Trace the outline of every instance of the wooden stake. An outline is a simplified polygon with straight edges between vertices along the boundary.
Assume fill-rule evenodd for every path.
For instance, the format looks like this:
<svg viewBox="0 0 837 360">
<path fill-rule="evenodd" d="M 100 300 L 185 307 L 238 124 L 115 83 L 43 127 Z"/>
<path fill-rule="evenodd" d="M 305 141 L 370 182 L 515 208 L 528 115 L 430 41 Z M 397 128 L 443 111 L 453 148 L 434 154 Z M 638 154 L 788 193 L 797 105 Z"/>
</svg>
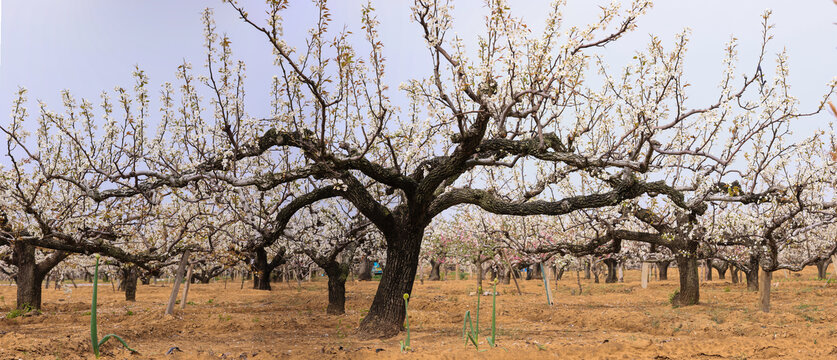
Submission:
<svg viewBox="0 0 837 360">
<path fill-rule="evenodd" d="M 181 309 L 185 309 L 188 293 L 190 288 L 192 272 L 193 268 L 193 264 L 190 263 L 185 279 L 185 283 L 184 292 L 182 296 L 181 303 Z"/>
<path fill-rule="evenodd" d="M 548 282 L 549 276 L 549 267 L 544 267 L 542 263 L 539 264 L 542 274 L 547 300 L 548 305 L 552 306 L 553 304 L 550 288 L 549 281 Z"/>
<path fill-rule="evenodd" d="M 649 263 L 647 262 L 643 262 L 641 266 L 641 286 L 643 289 L 647 288 L 648 284 L 649 270 Z"/>
<path fill-rule="evenodd" d="M 183 278 L 186 265 L 189 259 L 190 251 L 186 250 L 183 254 L 177 271 L 175 281 L 165 313 L 167 315 L 173 314 L 174 307 L 181 282 Z"/>
</svg>

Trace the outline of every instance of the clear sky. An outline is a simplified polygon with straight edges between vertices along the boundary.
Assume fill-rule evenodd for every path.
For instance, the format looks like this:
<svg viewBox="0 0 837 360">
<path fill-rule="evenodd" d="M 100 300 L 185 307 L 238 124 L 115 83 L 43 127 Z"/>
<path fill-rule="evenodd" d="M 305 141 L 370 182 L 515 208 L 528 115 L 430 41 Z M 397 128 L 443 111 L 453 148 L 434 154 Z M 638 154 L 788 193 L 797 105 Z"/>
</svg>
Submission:
<svg viewBox="0 0 837 360">
<path fill-rule="evenodd" d="M 235 56 L 247 62 L 248 112 L 253 116 L 264 116 L 268 105 L 267 94 L 270 80 L 277 72 L 272 63 L 273 58 L 264 38 L 241 22 L 228 6 L 217 0 L 155 0 L 133 1 L 95 0 L 3 0 L 0 12 L 0 106 L 8 109 L 18 86 L 29 88 L 30 106 L 37 99 L 47 101 L 55 111 L 60 109 L 59 90 L 70 89 L 77 98 L 84 97 L 97 103 L 101 90 L 112 90 L 115 86 L 132 87 L 131 71 L 136 63 L 149 74 L 154 94 L 163 81 L 174 81 L 175 67 L 184 60 L 193 62 L 195 70 L 202 70 L 203 43 L 200 13 L 205 6 L 216 8 L 217 31 L 231 35 Z M 686 72 L 694 86 L 691 98 L 697 105 L 710 102 L 720 78 L 724 45 L 733 34 L 739 39 L 742 68 L 748 70 L 759 46 L 761 13 L 767 8 L 774 9 L 775 39 L 768 50 L 770 54 L 787 47 L 790 58 L 793 93 L 810 107 L 823 92 L 826 84 L 837 72 L 837 7 L 829 0 L 714 0 L 688 1 L 660 0 L 639 22 L 639 29 L 602 52 L 615 68 L 630 59 L 635 51 L 643 49 L 651 32 L 670 44 L 674 34 L 686 27 L 693 29 L 686 64 Z M 417 25 L 409 20 L 409 0 L 373 0 L 381 25 L 380 31 L 388 63 L 387 80 L 394 90 L 403 80 L 427 74 L 429 60 Z M 478 0 L 455 1 L 456 32 L 471 44 L 482 27 L 485 11 Z M 295 0 L 285 15 L 286 37 L 291 44 L 299 44 L 314 20 L 309 1 Z M 333 30 L 345 24 L 362 40 L 359 22 L 361 0 L 332 1 Z M 601 1 L 569 0 L 564 14 L 569 24 L 584 24 L 594 17 Z M 512 1 L 512 11 L 538 29 L 542 26 L 547 1 Z M 239 0 L 255 15 L 261 13 L 262 1 Z M 805 123 L 808 127 L 831 118 L 822 116 Z M 773 71 L 772 55 L 764 70 Z"/>
</svg>

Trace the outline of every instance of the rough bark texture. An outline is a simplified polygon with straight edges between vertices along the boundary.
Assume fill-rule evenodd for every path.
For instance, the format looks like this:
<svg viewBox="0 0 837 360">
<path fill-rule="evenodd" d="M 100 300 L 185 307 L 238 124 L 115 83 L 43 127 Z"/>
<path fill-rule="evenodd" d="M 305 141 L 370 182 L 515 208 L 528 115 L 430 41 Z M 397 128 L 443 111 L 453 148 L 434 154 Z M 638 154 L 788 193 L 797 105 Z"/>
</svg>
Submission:
<svg viewBox="0 0 837 360">
<path fill-rule="evenodd" d="M 731 266 L 730 268 L 731 280 L 733 284 L 737 284 L 740 282 L 739 277 L 739 270 L 737 267 Z"/>
<path fill-rule="evenodd" d="M 374 263 L 370 260 L 365 257 L 361 261 L 357 277 L 359 281 L 372 281 L 372 270 Z"/>
<path fill-rule="evenodd" d="M 42 291 L 41 284 L 46 274 L 37 272 L 37 264 L 35 260 L 35 247 L 20 241 L 15 243 L 15 250 L 16 264 L 18 268 L 18 272 L 16 276 L 17 290 L 17 309 L 41 309 L 41 295 Z"/>
<path fill-rule="evenodd" d="M 334 261 L 326 265 L 324 269 L 328 278 L 328 301 L 327 314 L 339 315 L 345 313 L 345 284 L 350 272 L 350 268 L 349 264 L 342 264 L 336 261 Z"/>
<path fill-rule="evenodd" d="M 437 262 L 433 260 L 430 260 L 431 265 L 431 269 L 430 274 L 428 280 L 433 281 L 438 281 L 441 279 L 440 274 L 441 263 Z"/>
<path fill-rule="evenodd" d="M 679 272 L 680 288 L 677 294 L 672 297 L 672 304 L 676 306 L 685 306 L 698 304 L 699 300 L 699 282 L 698 263 L 696 258 L 690 257 L 677 256 L 675 257 Z"/>
<path fill-rule="evenodd" d="M 35 257 L 36 247 L 28 242 L 22 240 L 14 242 L 13 251 L 13 262 L 18 267 L 18 272 L 15 278 L 17 285 L 17 292 L 16 307 L 19 309 L 41 309 L 41 304 L 42 284 L 45 276 L 69 254 L 62 251 L 57 251 L 53 252 L 45 259 L 41 263 L 37 263 Z"/>
<path fill-rule="evenodd" d="M 818 276 L 817 274 L 817 279 L 823 280 L 822 279 L 827 279 L 827 269 L 830 262 L 830 259 L 827 258 L 823 260 L 818 260 L 815 264 L 817 268 Z"/>
<path fill-rule="evenodd" d="M 713 275 L 712 270 L 713 268 L 711 259 L 707 259 L 705 262 L 705 280 L 709 281 L 713 280 Z"/>
<path fill-rule="evenodd" d="M 753 272 L 758 272 L 760 277 L 759 282 L 759 300 L 760 310 L 763 312 L 770 312 L 770 296 L 772 276 L 772 272 L 767 272 L 760 268 L 756 271 L 754 270 Z"/>
<path fill-rule="evenodd" d="M 264 290 L 271 291 L 270 276 L 274 269 L 268 261 L 267 256 L 267 251 L 263 248 L 258 248 L 255 252 L 255 257 L 253 267 L 254 267 L 253 280 L 253 289 Z"/>
<path fill-rule="evenodd" d="M 667 272 L 669 268 L 671 262 L 669 261 L 661 261 L 657 263 L 659 270 L 659 280 L 664 281 L 664 280 L 668 280 Z"/>
<path fill-rule="evenodd" d="M 585 260 L 584 267 L 584 279 L 591 279 L 591 264 L 589 260 Z"/>
<path fill-rule="evenodd" d="M 123 281 L 126 301 L 136 301 L 136 294 L 138 278 L 138 270 L 133 266 L 123 269 Z"/>
<path fill-rule="evenodd" d="M 617 260 L 610 258 L 603 260 L 607 268 L 607 276 L 604 283 L 615 283 L 618 281 L 616 268 L 617 264 Z"/>
<path fill-rule="evenodd" d="M 718 277 L 720 280 L 724 280 L 725 278 L 726 273 L 729 268 L 729 264 L 725 261 L 717 260 L 713 260 L 712 265 L 718 272 Z"/>
<path fill-rule="evenodd" d="M 416 273 L 424 228 L 412 230 L 403 228 L 397 239 L 387 239 L 387 252 L 386 265 L 377 291 L 367 316 L 363 319 L 359 327 L 359 333 L 363 337 L 393 337 L 402 329 L 405 317 L 404 294 L 411 294 Z"/>
<path fill-rule="evenodd" d="M 750 291 L 755 292 L 759 290 L 759 275 L 758 268 L 752 268 L 749 272 L 745 272 L 746 276 L 747 286 L 747 290 Z"/>
</svg>

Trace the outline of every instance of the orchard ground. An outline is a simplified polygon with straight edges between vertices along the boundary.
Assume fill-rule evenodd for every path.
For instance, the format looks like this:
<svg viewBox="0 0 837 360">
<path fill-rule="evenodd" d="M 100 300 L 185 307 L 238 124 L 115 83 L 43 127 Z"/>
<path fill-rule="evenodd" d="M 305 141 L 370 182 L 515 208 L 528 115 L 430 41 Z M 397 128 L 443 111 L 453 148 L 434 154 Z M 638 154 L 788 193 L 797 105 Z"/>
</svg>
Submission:
<svg viewBox="0 0 837 360">
<path fill-rule="evenodd" d="M 99 336 L 115 332 L 141 353 L 133 356 L 112 341 L 103 347 L 104 358 L 235 359 L 316 358 L 383 358 L 456 359 L 465 358 L 706 359 L 825 358 L 837 356 L 837 284 L 815 279 L 816 269 L 811 267 L 800 273 L 775 272 L 770 314 L 757 311 L 757 293 L 747 292 L 745 284 L 732 284 L 728 279 L 701 283 L 701 305 L 673 309 L 667 301 L 677 286 L 677 269 L 669 270 L 669 281 L 652 281 L 647 290 L 640 287 L 638 271 L 627 271 L 625 283 L 605 284 L 582 279 L 583 295 L 579 295 L 575 272 L 567 272 L 554 291 L 555 306 L 547 306 L 541 280 L 519 281 L 524 295 L 517 295 L 514 285 L 498 285 L 497 310 L 498 348 L 489 348 L 484 338 L 490 334 L 491 297 L 483 297 L 480 315 L 480 352 L 463 344 L 462 331 L 464 312 L 476 308 L 475 281 L 417 281 L 410 301 L 411 353 L 402 355 L 399 344 L 405 335 L 383 340 L 360 340 L 354 330 L 370 305 L 378 282 L 347 282 L 346 315 L 332 316 L 324 314 L 327 302 L 325 277 L 308 282 L 275 283 L 271 292 L 248 289 L 250 282 L 240 291 L 241 282 L 192 284 L 185 311 L 178 306 L 174 317 L 162 315 L 171 288 L 169 283 L 139 286 L 136 303 L 125 302 L 123 293 L 114 291 L 109 283 L 99 286 Z M 70 290 L 44 290 L 43 315 L 0 319 L 0 359 L 66 359 L 93 358 L 90 344 L 89 321 L 91 286 L 79 286 Z M 14 307 L 15 286 L 0 286 L 0 307 L 5 315 Z M 172 346 L 181 349 L 170 356 L 164 355 Z"/>
</svg>

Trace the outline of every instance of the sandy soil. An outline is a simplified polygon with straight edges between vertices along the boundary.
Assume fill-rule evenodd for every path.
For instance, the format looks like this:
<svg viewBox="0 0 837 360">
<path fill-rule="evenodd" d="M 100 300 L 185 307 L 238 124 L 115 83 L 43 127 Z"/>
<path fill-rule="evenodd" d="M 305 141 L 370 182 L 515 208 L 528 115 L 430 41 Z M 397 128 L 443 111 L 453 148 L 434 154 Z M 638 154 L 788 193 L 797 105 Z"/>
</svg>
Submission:
<svg viewBox="0 0 837 360">
<path fill-rule="evenodd" d="M 104 357 L 125 359 L 166 358 L 174 359 L 381 358 L 459 359 L 463 358 L 660 359 L 767 359 L 837 358 L 837 325 L 835 321 L 837 285 L 815 280 L 815 269 L 808 269 L 800 274 L 775 273 L 771 314 L 757 311 L 757 293 L 747 292 L 743 284 L 734 285 L 723 279 L 701 284 L 701 305 L 672 309 L 667 300 L 677 286 L 676 280 L 651 282 L 648 289 L 640 288 L 637 271 L 628 272 L 625 284 L 596 284 L 583 280 L 584 294 L 578 296 L 575 273 L 568 273 L 554 290 L 555 306 L 547 306 L 542 281 L 521 281 L 523 295 L 517 295 L 513 285 L 498 285 L 497 310 L 498 348 L 488 348 L 484 337 L 490 335 L 490 297 L 482 297 L 480 350 L 464 346 L 462 323 L 465 311 L 477 307 L 473 281 L 417 282 L 410 304 L 412 353 L 400 354 L 401 336 L 385 340 L 359 340 L 354 330 L 367 310 L 375 290 L 377 282 L 347 283 L 347 314 L 338 317 L 324 314 L 327 302 L 324 277 L 312 282 L 275 283 L 273 292 L 239 289 L 240 283 L 193 284 L 186 309 L 166 318 L 162 313 L 170 291 L 169 283 L 138 287 L 137 303 L 124 302 L 124 294 L 113 291 L 110 284 L 100 285 L 99 334 L 117 333 L 141 354 L 133 356 L 112 341 L 103 347 Z M 0 359 L 66 359 L 93 358 L 89 337 L 90 287 L 79 287 L 70 291 L 49 289 L 44 292 L 43 315 L 0 319 Z M 0 286 L 0 312 L 6 314 L 14 307 L 15 287 Z M 172 346 L 182 350 L 170 356 L 164 355 Z M 672 268 L 668 277 L 676 279 L 677 271 Z"/>
</svg>

